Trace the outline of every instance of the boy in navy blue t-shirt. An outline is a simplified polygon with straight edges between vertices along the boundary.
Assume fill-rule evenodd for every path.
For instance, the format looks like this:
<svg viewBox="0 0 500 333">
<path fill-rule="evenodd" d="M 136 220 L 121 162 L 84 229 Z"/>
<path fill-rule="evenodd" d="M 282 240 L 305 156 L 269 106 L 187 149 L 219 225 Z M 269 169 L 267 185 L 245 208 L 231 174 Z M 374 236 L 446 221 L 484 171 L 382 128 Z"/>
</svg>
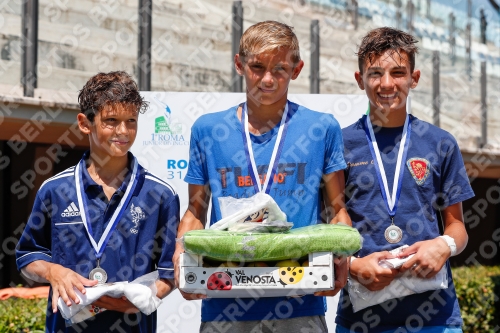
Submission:
<svg viewBox="0 0 500 333">
<path fill-rule="evenodd" d="M 185 180 L 189 185 L 190 205 L 180 223 L 178 237 L 187 231 L 204 228 L 207 217 L 208 203 L 211 198 L 212 205 L 210 225 L 222 218 L 218 198 L 229 196 L 239 198 L 251 196 L 261 191 L 269 193 L 297 228 L 321 222 L 321 181 L 325 182 L 326 204 L 329 210 L 335 214 L 332 223 L 343 222 L 350 225 L 350 220 L 345 210 L 343 195 L 345 161 L 340 126 L 333 116 L 313 111 L 287 100 L 289 83 L 298 77 L 304 64 L 300 57 L 298 41 L 291 27 L 275 21 L 267 21 L 255 24 L 246 30 L 240 41 L 240 49 L 234 60 L 238 73 L 244 77 L 246 84 L 246 102 L 224 111 L 201 116 L 192 127 L 189 168 Z M 336 291 L 301 297 L 269 297 L 238 299 L 205 299 L 202 303 L 202 319 L 201 332 L 297 332 L 301 330 L 311 332 L 326 332 L 324 298 L 319 296 L 336 294 L 346 282 L 347 267 L 339 262 L 336 268 Z M 188 299 L 204 297 L 196 294 L 182 294 Z"/>
<path fill-rule="evenodd" d="M 97 315 L 83 322 L 68 327 L 56 307 L 59 297 L 68 305 L 79 302 L 75 289 L 85 294 L 85 287 L 95 286 L 98 282 L 130 281 L 158 269 L 159 279 L 156 283 L 158 298 L 164 298 L 173 288 L 173 265 L 171 259 L 175 249 L 175 237 L 179 220 L 179 199 L 174 190 L 167 184 L 143 168 L 129 151 L 136 137 L 139 113 L 146 110 L 147 104 L 140 95 L 136 84 L 126 72 L 100 73 L 89 79 L 78 96 L 81 112 L 77 116 L 79 129 L 89 137 L 90 148 L 77 165 L 58 174 L 44 182 L 37 193 L 32 213 L 16 249 L 17 265 L 24 275 L 37 282 L 50 282 L 51 288 L 47 312 L 46 332 L 156 332 L 156 312 L 148 316 L 142 314 L 128 299 L 103 296 L 93 304 L 92 311 Z"/>
<path fill-rule="evenodd" d="M 366 92 L 369 100 L 369 112 L 355 123 L 343 130 L 345 156 L 348 166 L 346 173 L 346 205 L 354 227 L 358 229 L 364 238 L 363 247 L 351 261 L 350 276 L 371 291 L 384 290 L 399 274 L 410 270 L 412 275 L 425 279 L 433 277 L 446 265 L 449 281 L 448 288 L 419 293 L 395 299 L 354 312 L 349 300 L 348 290 L 344 289 L 339 303 L 336 320 L 338 333 L 357 332 L 449 332 L 461 332 L 461 318 L 448 260 L 450 256 L 460 253 L 467 244 L 468 236 L 464 227 L 461 202 L 473 196 L 459 148 L 455 140 L 448 132 L 410 115 L 409 91 L 417 86 L 421 72 L 415 68 L 416 41 L 413 36 L 393 28 L 379 28 L 369 32 L 363 39 L 358 52 L 359 71 L 354 74 L 359 87 Z M 410 246 L 399 255 L 400 259 L 415 254 L 399 269 L 385 268 L 378 264 L 382 259 L 393 258 L 388 252 L 405 244 Z M 444 235 L 440 236 L 437 215 L 441 211 L 444 227 Z"/>
</svg>

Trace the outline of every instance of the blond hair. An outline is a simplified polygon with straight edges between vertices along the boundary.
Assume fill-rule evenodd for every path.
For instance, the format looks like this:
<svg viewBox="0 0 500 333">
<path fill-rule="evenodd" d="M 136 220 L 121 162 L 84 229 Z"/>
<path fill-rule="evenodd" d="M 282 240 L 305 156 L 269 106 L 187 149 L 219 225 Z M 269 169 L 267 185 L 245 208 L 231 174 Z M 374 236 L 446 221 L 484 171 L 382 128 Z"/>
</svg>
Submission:
<svg viewBox="0 0 500 333">
<path fill-rule="evenodd" d="M 290 52 L 289 55 L 293 63 L 296 64 L 301 60 L 300 56 L 299 43 L 297 37 L 293 31 L 293 27 L 287 25 L 276 21 L 263 21 L 249 27 L 244 33 L 240 41 L 239 54 L 244 62 L 246 57 L 272 51 L 278 50 L 283 47 L 288 48 Z"/>
</svg>

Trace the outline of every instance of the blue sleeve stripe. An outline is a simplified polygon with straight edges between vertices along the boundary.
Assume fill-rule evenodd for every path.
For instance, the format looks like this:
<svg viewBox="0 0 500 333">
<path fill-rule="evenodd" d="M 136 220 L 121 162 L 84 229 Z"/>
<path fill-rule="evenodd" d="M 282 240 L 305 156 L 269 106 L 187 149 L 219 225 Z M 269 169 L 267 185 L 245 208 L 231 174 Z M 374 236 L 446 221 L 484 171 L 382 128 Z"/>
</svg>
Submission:
<svg viewBox="0 0 500 333">
<path fill-rule="evenodd" d="M 167 183 L 159 178 L 148 172 L 148 175 L 145 176 L 145 178 L 156 182 L 160 184 L 165 186 L 171 190 L 174 195 L 178 194 L 175 191 L 172 186 Z"/>
<path fill-rule="evenodd" d="M 15 260 L 17 261 L 29 255 L 40 254 L 44 255 L 52 259 L 53 258 L 49 255 L 43 252 L 32 252 L 25 254 Z"/>
<path fill-rule="evenodd" d="M 158 272 L 159 278 L 166 279 L 173 279 L 174 277 L 174 269 L 166 269 L 158 268 Z"/>
<path fill-rule="evenodd" d="M 159 271 L 160 270 L 174 270 L 174 268 L 167 268 L 157 267 Z"/>
</svg>

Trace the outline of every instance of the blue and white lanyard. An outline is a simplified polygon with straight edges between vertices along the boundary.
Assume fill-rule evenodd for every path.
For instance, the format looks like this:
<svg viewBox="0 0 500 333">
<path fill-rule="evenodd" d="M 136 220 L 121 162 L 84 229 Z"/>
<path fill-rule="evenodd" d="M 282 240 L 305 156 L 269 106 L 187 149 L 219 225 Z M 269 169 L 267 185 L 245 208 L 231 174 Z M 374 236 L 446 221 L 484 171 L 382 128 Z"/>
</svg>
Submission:
<svg viewBox="0 0 500 333">
<path fill-rule="evenodd" d="M 75 175 L 76 192 L 78 201 L 78 204 L 82 220 L 92 245 L 95 251 L 96 257 L 99 261 L 103 253 L 111 235 L 123 215 L 134 192 L 138 178 L 138 164 L 137 159 L 133 156 L 133 171 L 125 192 L 109 221 L 98 243 L 94 240 L 92 228 L 90 222 L 90 218 L 88 214 L 88 209 L 82 178 L 83 169 L 85 166 L 85 161 L 83 160 L 76 166 Z"/>
<path fill-rule="evenodd" d="M 411 132 L 411 120 L 409 116 L 409 110 L 411 110 L 410 102 L 410 98 L 408 95 L 406 106 L 406 111 L 407 115 L 405 120 L 402 137 L 398 153 L 394 180 L 393 183 L 392 194 L 389 192 L 386 174 L 371 122 L 369 112 L 366 117 L 365 128 L 365 133 L 374 163 L 382 195 L 391 220 L 393 220 L 396 213 L 399 199 L 401 192 L 404 169 L 402 166 L 402 161 L 406 160 L 409 144 Z"/>
<path fill-rule="evenodd" d="M 247 103 L 244 103 L 242 107 L 242 115 L 241 117 L 243 140 L 249 173 L 251 177 L 256 193 L 263 192 L 269 194 L 273 181 L 273 179 L 277 170 L 280 156 L 283 148 L 287 130 L 289 118 L 289 111 L 288 103 L 287 101 L 282 117 L 277 138 L 275 143 L 265 179 L 263 184 L 261 184 L 255 161 L 250 137 L 248 121 Z"/>
</svg>

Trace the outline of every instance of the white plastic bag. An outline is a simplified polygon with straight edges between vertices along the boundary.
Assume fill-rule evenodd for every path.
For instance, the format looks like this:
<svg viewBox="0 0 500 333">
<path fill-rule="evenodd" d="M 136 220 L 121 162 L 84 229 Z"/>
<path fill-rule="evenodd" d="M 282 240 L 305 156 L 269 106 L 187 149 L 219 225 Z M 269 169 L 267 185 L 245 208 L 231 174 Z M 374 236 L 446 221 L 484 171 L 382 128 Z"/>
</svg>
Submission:
<svg viewBox="0 0 500 333">
<path fill-rule="evenodd" d="M 381 290 L 377 291 L 371 291 L 350 276 L 348 282 L 349 293 L 354 313 L 367 307 L 382 303 L 390 299 L 398 298 L 416 293 L 420 293 L 431 290 L 444 289 L 448 287 L 448 279 L 446 263 L 434 278 L 426 279 L 412 276 L 409 270 L 400 276 L 396 277 L 388 286 Z M 382 260 L 379 264 L 384 267 L 397 269 L 414 255 L 401 259 L 400 258 Z M 395 256 L 409 245 L 404 245 L 389 252 Z"/>
<path fill-rule="evenodd" d="M 219 230 L 244 231 L 267 232 L 264 230 L 285 231 L 292 227 L 293 223 L 286 222 L 287 218 L 285 213 L 281 210 L 272 197 L 265 193 L 259 192 L 253 196 L 246 198 L 237 199 L 232 197 L 223 197 L 219 198 L 220 209 L 223 218 L 209 228 Z"/>
</svg>

